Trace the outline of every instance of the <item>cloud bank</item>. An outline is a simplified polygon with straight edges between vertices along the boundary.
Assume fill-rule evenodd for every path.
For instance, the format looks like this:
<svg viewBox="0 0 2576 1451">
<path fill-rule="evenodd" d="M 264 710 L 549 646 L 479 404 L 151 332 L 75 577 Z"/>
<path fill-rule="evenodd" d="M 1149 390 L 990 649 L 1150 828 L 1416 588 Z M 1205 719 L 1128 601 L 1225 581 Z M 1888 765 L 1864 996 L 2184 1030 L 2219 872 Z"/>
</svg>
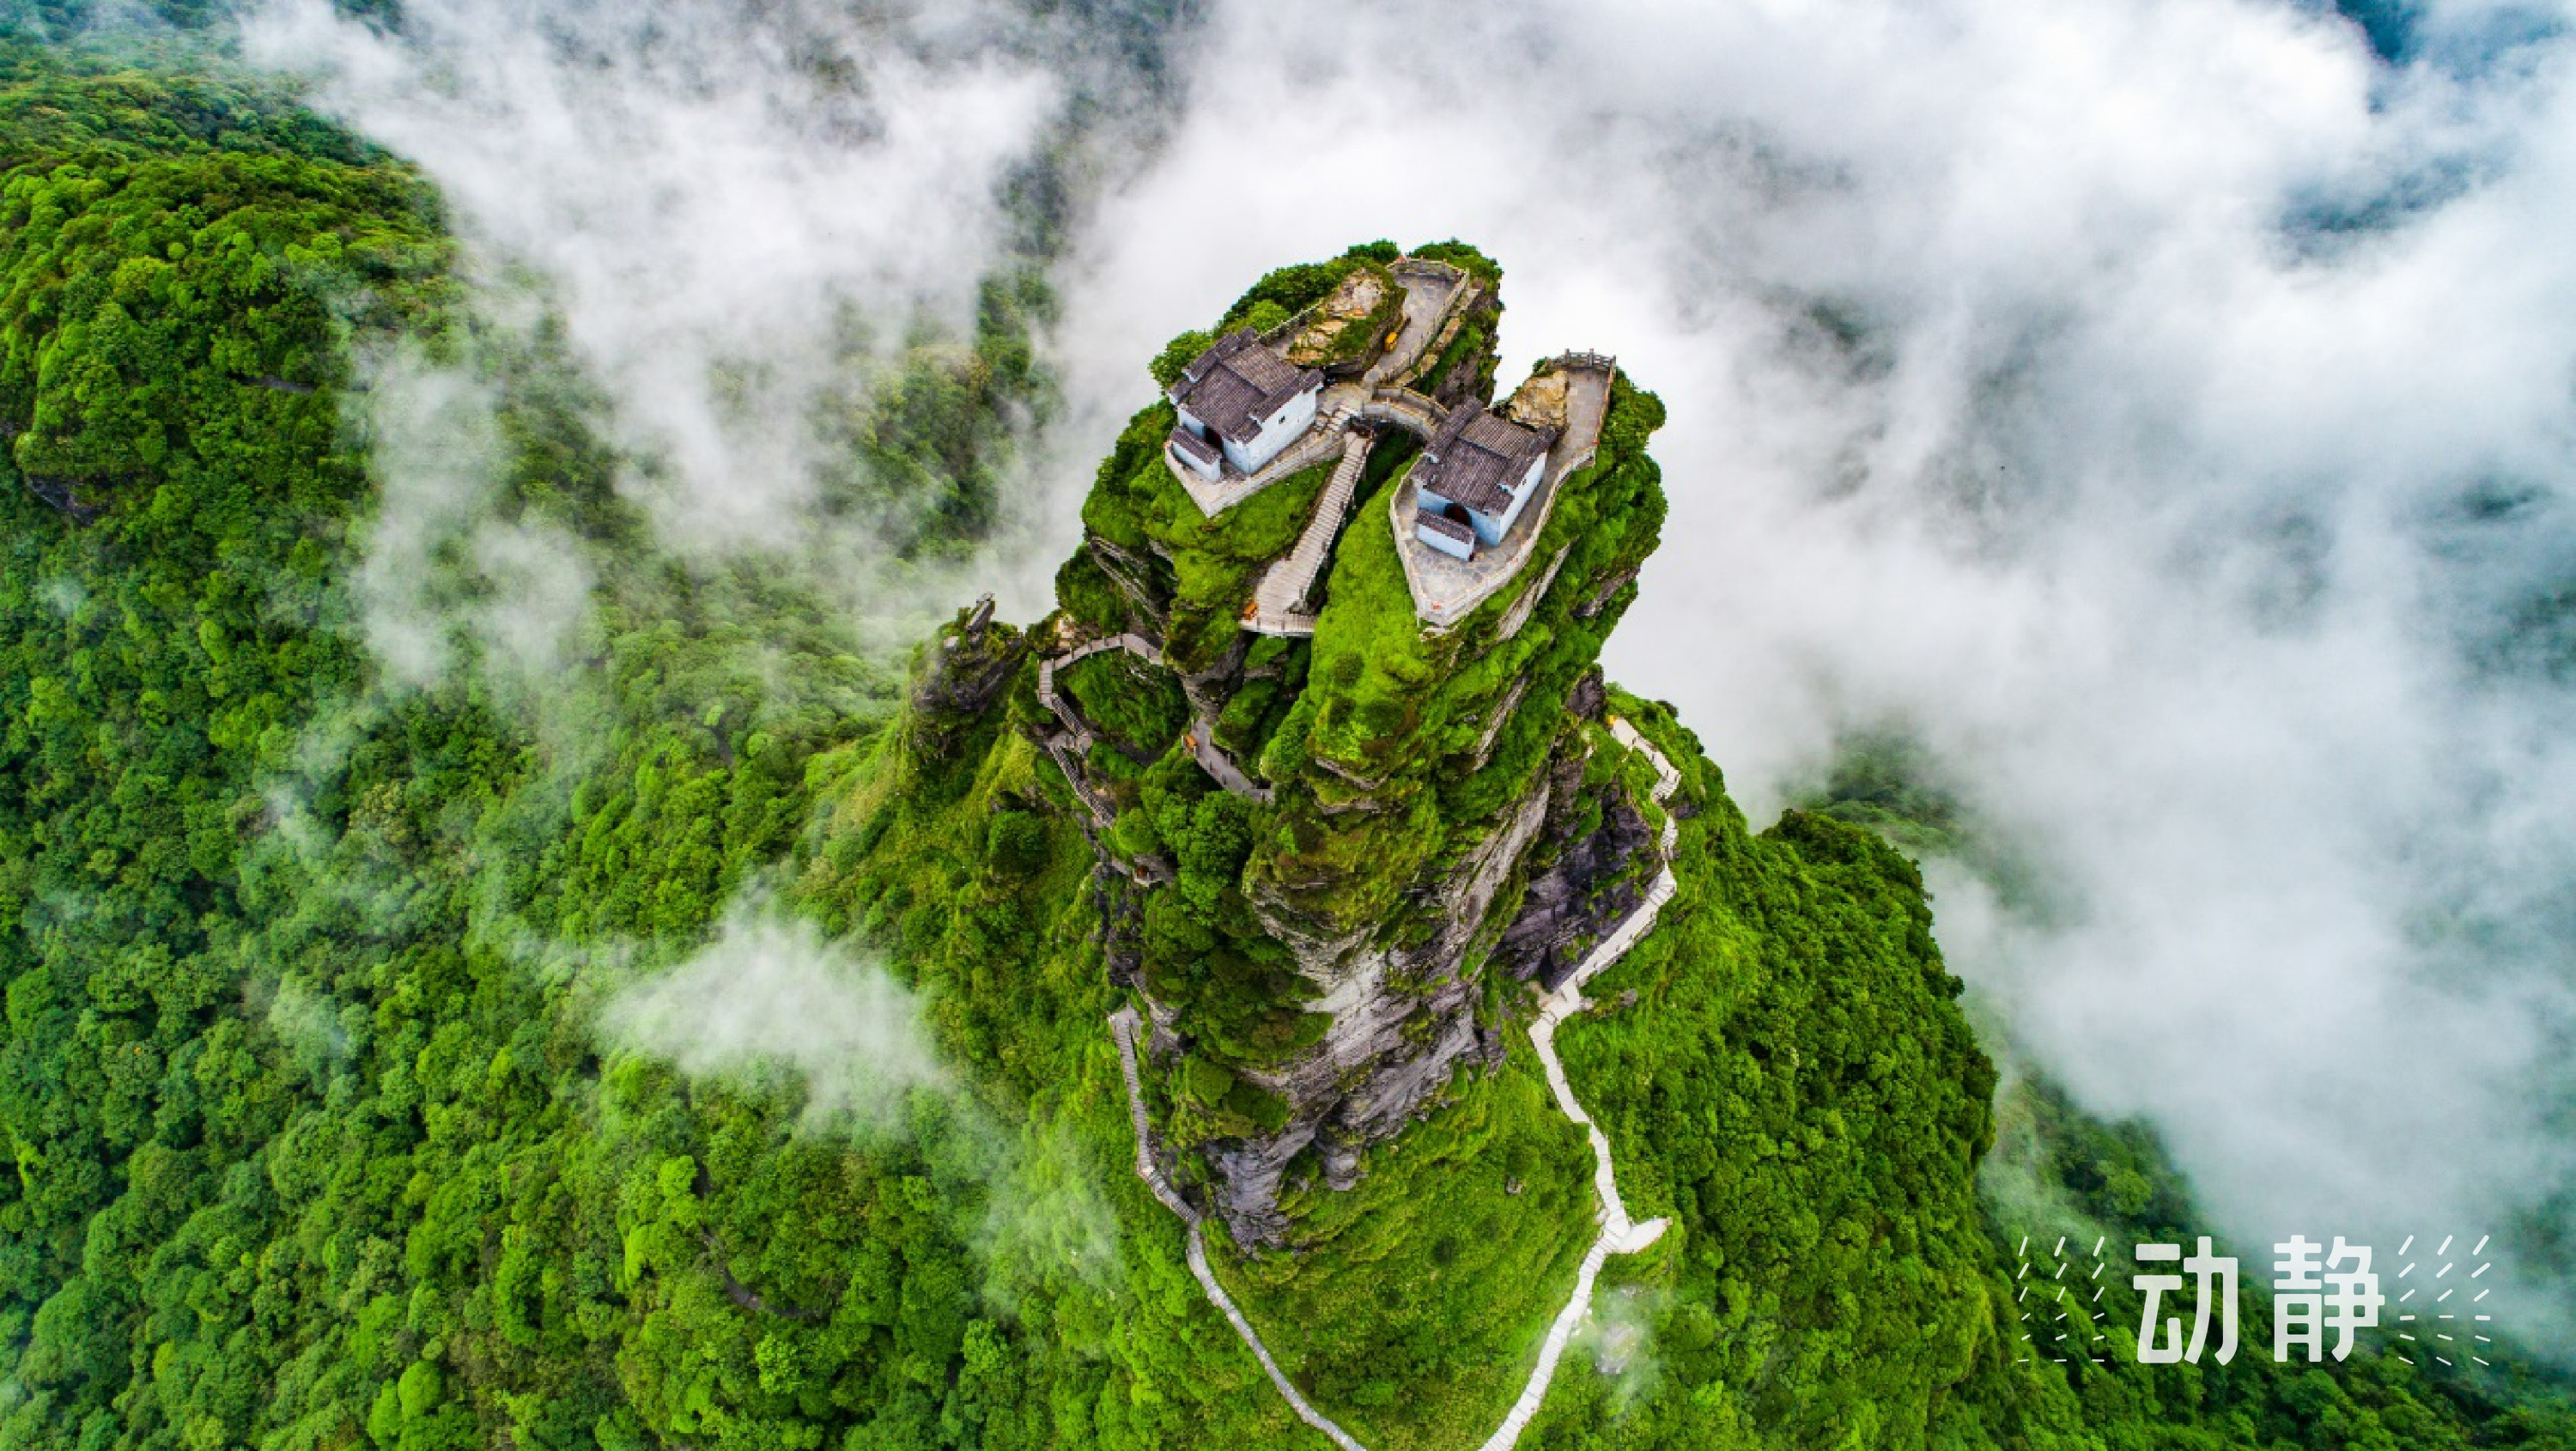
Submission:
<svg viewBox="0 0 2576 1451">
<path fill-rule="evenodd" d="M 603 1010 L 602 1023 L 611 1039 L 637 1051 L 668 1060 L 691 1076 L 739 1078 L 786 1072 L 803 1083 L 811 1119 L 878 1129 L 901 1127 L 909 1095 L 918 1090 L 948 1091 L 952 1080 L 931 1045 L 918 1000 L 877 966 L 857 961 L 824 943 L 811 924 L 745 907 L 728 916 L 714 941 L 680 965 L 620 992 Z"/>
<path fill-rule="evenodd" d="M 920 998 L 879 966 L 826 941 L 810 921 L 777 914 L 757 899 L 736 904 L 710 943 L 678 965 L 632 983 L 605 1001 L 599 1023 L 608 1042 L 669 1062 L 691 1077 L 758 1084 L 789 1080 L 803 1090 L 807 1126 L 823 1132 L 914 1135 L 943 1184 L 982 1186 L 980 1217 L 964 1227 L 984 1264 L 987 1294 L 1006 1306 L 1033 1287 L 1070 1275 L 1098 1286 L 1114 1276 L 1117 1223 L 1088 1154 L 1061 1126 L 1006 1128 L 938 1055 Z"/>
<path fill-rule="evenodd" d="M 315 104 L 421 167 L 439 186 L 489 300 L 518 286 L 561 323 L 569 346 L 608 396 L 612 433 L 640 464 L 620 485 L 652 506 L 666 541 L 680 550 L 785 545 L 825 461 L 816 418 L 920 328 L 953 338 L 970 330 L 976 287 L 1003 245 L 1002 180 L 1036 146 L 1060 99 L 1058 85 L 1028 51 L 1027 24 L 1003 7 L 978 4 L 744 7 L 707 0 L 539 5 L 517 0 L 419 0 L 405 5 L 398 33 L 345 17 L 324 0 L 276 0 L 245 22 L 245 49 L 257 62 L 313 78 Z"/>
<path fill-rule="evenodd" d="M 1080 213 L 1054 348 L 1071 403 L 1042 498 L 1057 542 L 1162 341 L 1215 315 L 1252 274 L 1371 237 L 1473 239 L 1508 268 L 1507 371 L 1568 345 L 1608 350 L 1666 399 L 1667 539 L 1608 663 L 1626 683 L 1677 702 L 1758 816 L 1794 796 L 1852 731 L 1909 733 L 2031 876 L 2019 896 L 1936 864 L 1942 941 L 2030 1053 L 2097 1111 L 2152 1117 L 2229 1230 L 2379 1240 L 2555 1223 L 2576 1200 L 2567 1115 L 2576 787 L 2569 718 L 2576 574 L 2576 326 L 2576 102 L 2563 16 L 2473 3 L 2423 7 L 2394 66 L 2329 11 L 2253 0 L 1841 0 L 1690 5 L 1215 0 L 1176 65 L 1180 109 Z M 1004 9 L 423 1 L 394 41 L 306 0 L 279 0 L 248 27 L 253 56 L 322 76 L 319 101 L 436 178 L 487 282 L 526 278 L 598 379 L 665 538 L 681 549 L 774 545 L 815 489 L 814 404 L 920 319 L 956 331 L 1001 235 L 995 185 L 1040 142 L 1065 95 L 1061 59 Z M 547 599 L 543 559 L 505 538 L 478 565 Z M 562 634 L 553 628 L 486 639 L 540 672 Z M 439 639 L 385 637 L 388 661 L 434 675 Z M 403 560 L 371 560 L 368 586 L 407 600 Z M 424 472 L 423 526 L 441 526 L 438 466 Z M 436 410 L 413 434 L 437 464 Z"/>
<path fill-rule="evenodd" d="M 311 104 L 415 165 L 436 185 L 461 246 L 472 314 L 443 366 L 412 350 L 378 360 L 358 420 L 379 491 L 355 579 L 360 631 L 394 692 L 473 680 L 527 710 L 554 762 L 559 794 L 608 748 L 594 594 L 626 584 L 605 554 L 506 497 L 511 448 L 493 375 L 511 358 L 570 361 L 591 398 L 567 405 L 614 447 L 617 489 L 646 510 L 663 563 L 787 573 L 842 609 L 855 637 L 879 636 L 930 597 L 944 614 L 957 592 L 889 560 L 907 522 L 906 480 L 857 490 L 859 508 L 827 508 L 826 489 L 849 485 L 872 391 L 898 360 L 959 354 L 986 278 L 1015 255 L 1005 184 L 1058 135 L 1068 95 L 1126 59 L 1004 2 L 732 4 L 725 0 L 407 0 L 390 28 L 318 0 L 276 0 L 251 9 L 241 38 L 252 62 L 306 79 Z M 799 1084 L 812 1128 L 857 1134 L 910 1133 L 947 1180 L 982 1185 L 981 1221 L 969 1227 L 1000 1300 L 1050 1274 L 1107 1275 L 1116 1227 L 1077 1144 L 1004 1129 L 938 1058 L 912 993 L 755 897 L 737 905 L 702 951 L 608 999 L 598 1022 L 605 1040 L 698 1077 Z M 480 923 L 544 973 L 624 974 L 631 945 L 530 940 L 503 921 Z M 752 640 L 729 664 L 764 672 L 782 699 L 810 699 L 812 684 L 777 678 L 795 664 Z M 318 777 L 346 743 L 336 735 L 313 743 Z"/>
<path fill-rule="evenodd" d="M 2558 1221 L 2570 1200 L 2570 958 L 2576 939 L 2576 733 L 2569 732 L 2576 416 L 2576 215 L 2576 49 L 2549 14 L 2433 5 L 2395 67 L 2331 12 L 2245 0 L 1469 5 L 1343 2 L 1295 8 L 1220 2 L 1180 71 L 1191 83 L 1166 147 L 1094 211 L 1070 262 L 1059 361 L 1077 395 L 1063 456 L 1088 463 L 1150 390 L 1141 366 L 1169 335 L 1212 318 L 1251 275 L 1372 237 L 1472 239 L 1506 266 L 1505 386 L 1534 358 L 1569 346 L 1610 350 L 1673 410 L 1657 445 L 1673 509 L 1609 666 L 1625 683 L 1677 702 L 1758 818 L 1797 794 L 1852 731 L 1898 729 L 1919 740 L 2036 885 L 2009 902 L 1959 869 L 1937 872 L 1941 940 L 2031 1054 L 2096 1110 L 2157 1122 L 2225 1228 L 2246 1236 L 2500 1233 Z M 1050 497 L 1066 539 L 1088 468 L 1067 468 Z"/>
</svg>

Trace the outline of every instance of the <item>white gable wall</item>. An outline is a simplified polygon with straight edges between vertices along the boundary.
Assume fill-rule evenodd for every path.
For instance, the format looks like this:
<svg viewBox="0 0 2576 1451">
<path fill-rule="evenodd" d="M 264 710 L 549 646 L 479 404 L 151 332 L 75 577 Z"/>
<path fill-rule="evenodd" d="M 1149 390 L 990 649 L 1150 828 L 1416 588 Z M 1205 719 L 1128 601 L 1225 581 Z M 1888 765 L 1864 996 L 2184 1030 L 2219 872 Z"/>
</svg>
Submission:
<svg viewBox="0 0 2576 1451">
<path fill-rule="evenodd" d="M 1499 518 L 1471 508 L 1467 510 L 1469 521 L 1481 543 L 1489 547 L 1498 545 L 1511 529 L 1528 501 L 1535 494 L 1535 485 L 1544 470 L 1546 458 L 1543 454 L 1532 461 L 1518 485 L 1510 491 L 1511 502 Z"/>
<path fill-rule="evenodd" d="M 1493 536 L 1487 543 L 1498 543 L 1511 529 L 1528 501 L 1536 492 L 1535 486 L 1545 467 L 1546 458 L 1544 454 L 1532 460 L 1519 484 L 1512 492 L 1512 501 L 1496 525 Z"/>
<path fill-rule="evenodd" d="M 1317 413 L 1320 390 L 1319 384 L 1294 396 L 1265 423 L 1252 440 L 1240 445 L 1230 439 L 1219 439 L 1228 461 L 1245 474 L 1257 472 L 1311 425 Z M 1183 421 L 1191 421 L 1187 412 L 1182 412 Z"/>
<path fill-rule="evenodd" d="M 1472 546 L 1466 541 L 1455 539 L 1417 523 L 1417 538 L 1428 547 L 1461 560 L 1472 559 Z"/>
<path fill-rule="evenodd" d="M 1172 459 L 1198 476 L 1213 482 L 1222 477 L 1221 462 L 1216 459 L 1203 460 L 1185 451 L 1167 444 L 1167 449 Z"/>
</svg>

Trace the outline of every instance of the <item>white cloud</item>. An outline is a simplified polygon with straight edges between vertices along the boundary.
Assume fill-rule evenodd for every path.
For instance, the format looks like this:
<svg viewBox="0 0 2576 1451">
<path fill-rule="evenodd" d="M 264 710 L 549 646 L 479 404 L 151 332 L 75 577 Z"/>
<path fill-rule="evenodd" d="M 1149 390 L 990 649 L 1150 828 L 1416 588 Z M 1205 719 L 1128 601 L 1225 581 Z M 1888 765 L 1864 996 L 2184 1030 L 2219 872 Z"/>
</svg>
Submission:
<svg viewBox="0 0 2576 1451">
<path fill-rule="evenodd" d="M 693 1077 L 762 1083 L 787 1074 L 804 1090 L 808 1124 L 833 1132 L 906 1133 L 929 1128 L 923 1144 L 937 1178 L 982 1186 L 979 1217 L 961 1225 L 984 1260 L 987 1293 L 1002 1305 L 1065 1275 L 1100 1285 L 1114 1272 L 1118 1226 L 1087 1150 L 1055 1124 L 1030 1120 L 1017 1132 L 998 1123 L 986 1103 L 947 1066 L 935 1047 L 922 1000 L 874 962 L 826 940 L 808 920 L 776 914 L 755 896 L 735 905 L 711 942 L 679 965 L 633 983 L 608 1000 L 599 1018 L 606 1037 L 624 1048 L 666 1060 Z"/>
<path fill-rule="evenodd" d="M 2098 1110 L 2153 1116 L 2230 1229 L 2381 1237 L 2500 1228 L 2576 1172 L 2558 1125 L 2576 870 L 2576 761 L 2563 682 L 2482 665 L 2515 613 L 2569 580 L 2576 303 L 2574 44 L 2495 7 L 2433 6 L 2409 69 L 2375 67 L 2354 31 L 2316 8 L 2238 0 L 1989 0 L 1448 5 L 1327 0 L 1292 8 L 1222 0 L 1173 72 L 1188 94 L 1167 135 L 1083 220 L 1055 348 L 1075 410 L 1050 446 L 1057 539 L 1165 338 L 1208 319 L 1260 270 L 1374 237 L 1475 240 L 1508 269 L 1507 372 L 1568 345 L 1612 350 L 1673 408 L 1658 445 L 1674 510 L 1610 665 L 1627 683 L 1678 702 L 1757 813 L 1785 800 L 1847 727 L 1908 726 L 2047 885 L 2044 913 L 1984 903 L 1943 917 L 1944 941 L 2036 1056 Z M 993 186 L 1052 117 L 1058 88 L 995 10 L 741 11 L 706 0 L 626 7 L 427 0 L 396 44 L 304 0 L 280 0 L 248 28 L 254 57 L 323 74 L 320 102 L 429 170 L 489 278 L 528 268 L 608 392 L 618 439 L 649 464 L 627 478 L 682 548 L 768 542 L 812 492 L 812 414 L 858 330 L 881 346 L 918 315 L 957 326 L 998 235 Z M 388 620 L 377 644 L 399 675 L 441 669 L 446 640 Z M 485 646 L 542 671 L 564 634 L 483 628 Z M 474 556 L 501 583 L 542 575 L 542 552 L 500 540 Z M 402 590 L 401 561 L 371 561 L 363 588 Z"/>
<path fill-rule="evenodd" d="M 495 488 L 496 450 L 489 397 L 459 374 L 428 367 L 415 357 L 399 354 L 388 360 L 363 398 L 362 415 L 378 498 L 354 581 L 363 636 L 389 682 L 401 687 L 424 687 L 443 679 L 452 662 L 450 601 L 443 599 L 441 553 L 472 533 Z"/>
<path fill-rule="evenodd" d="M 908 1096 L 916 1090 L 949 1091 L 952 1079 L 932 1048 L 918 999 L 879 968 L 826 943 L 808 922 L 765 914 L 755 904 L 729 914 L 714 941 L 680 965 L 628 988 L 609 1002 L 601 1018 L 610 1037 L 633 1049 L 669 1060 L 691 1076 L 752 1077 L 781 1070 L 794 1074 L 807 1091 L 810 1114 L 825 1122 L 846 1121 L 875 1128 L 901 1127 Z"/>
<path fill-rule="evenodd" d="M 490 392 L 457 369 L 433 365 L 410 349 L 379 359 L 357 407 L 378 494 L 354 580 L 361 631 L 387 682 L 398 689 L 430 687 L 447 679 L 461 642 L 471 642 L 488 679 L 515 699 L 540 701 L 558 693 L 588 609 L 591 578 L 578 543 L 559 527 L 531 518 L 502 519 L 494 508 L 500 488 L 500 447 Z"/>
<path fill-rule="evenodd" d="M 1505 386 L 1531 358 L 1569 346 L 1612 350 L 1673 412 L 1657 444 L 1673 511 L 1609 665 L 1627 684 L 1677 701 L 1757 814 L 1777 808 L 1847 728 L 1899 722 L 1918 733 L 2049 890 L 2035 915 L 1982 904 L 1941 926 L 1956 963 L 2005 1009 L 2019 1039 L 2096 1110 L 2152 1116 L 2229 1230 L 2378 1237 L 2501 1230 L 2576 1171 L 2550 1105 L 2564 1096 L 2576 769 L 2565 684 L 2481 669 L 2479 651 L 2534 592 L 2569 580 L 2576 296 L 2576 119 L 2566 39 L 2478 51 L 2490 15 L 2437 7 L 2424 22 L 2434 64 L 2380 68 L 2353 29 L 2314 8 L 2217 0 L 1623 4 L 1217 6 L 1167 149 L 1098 210 L 1072 263 L 1059 353 L 1076 397 L 1054 501 L 1062 531 L 1118 421 L 1150 395 L 1141 365 L 1171 333 L 1203 324 L 1260 270 L 1374 237 L 1474 240 L 1506 267 Z M 1862 328 L 1848 350 L 1812 317 L 1819 301 Z"/>
<path fill-rule="evenodd" d="M 751 12 L 714 0 L 539 5 L 522 0 L 428 0 L 407 4 L 396 35 L 336 13 L 326 0 L 275 0 L 245 24 L 246 49 L 257 62 L 315 78 L 315 103 L 420 166 L 436 183 L 486 283 L 528 278 L 562 320 L 573 351 L 606 390 L 616 439 L 647 464 L 620 482 L 653 507 L 668 542 L 684 550 L 782 544 L 815 489 L 817 407 L 851 384 L 853 357 L 890 350 L 918 323 L 962 334 L 1001 239 L 1000 180 L 1032 150 L 1057 101 L 1055 82 L 1012 44 L 1021 22 L 976 0 L 915 7 L 788 5 Z"/>
</svg>

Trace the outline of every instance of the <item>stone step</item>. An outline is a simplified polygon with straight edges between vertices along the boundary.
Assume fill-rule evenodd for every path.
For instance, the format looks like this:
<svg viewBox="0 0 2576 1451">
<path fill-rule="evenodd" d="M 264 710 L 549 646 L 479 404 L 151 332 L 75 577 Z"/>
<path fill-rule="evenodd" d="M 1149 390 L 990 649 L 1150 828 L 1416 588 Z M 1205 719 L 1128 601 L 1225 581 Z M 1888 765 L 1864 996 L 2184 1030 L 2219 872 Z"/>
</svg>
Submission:
<svg viewBox="0 0 2576 1451">
<path fill-rule="evenodd" d="M 1257 587 L 1245 623 L 1259 634 L 1312 634 L 1314 618 L 1298 610 L 1298 605 L 1308 597 L 1345 517 L 1365 468 L 1371 442 L 1365 434 L 1346 434 L 1343 457 L 1318 499 L 1315 511 L 1290 553 L 1272 564 Z"/>
</svg>

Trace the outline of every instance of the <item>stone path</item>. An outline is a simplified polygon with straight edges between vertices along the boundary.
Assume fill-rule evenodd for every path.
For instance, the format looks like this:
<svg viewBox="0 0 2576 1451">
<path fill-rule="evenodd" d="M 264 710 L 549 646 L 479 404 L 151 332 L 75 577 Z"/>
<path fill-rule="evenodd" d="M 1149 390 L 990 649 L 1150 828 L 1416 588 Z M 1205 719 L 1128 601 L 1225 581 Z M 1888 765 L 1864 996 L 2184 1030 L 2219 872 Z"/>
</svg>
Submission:
<svg viewBox="0 0 2576 1451">
<path fill-rule="evenodd" d="M 1346 1451 L 1366 1451 L 1362 1445 L 1309 1404 L 1268 1353 L 1264 1343 L 1213 1274 L 1206 1257 L 1202 1219 L 1169 1184 L 1152 1155 L 1150 1125 L 1144 1108 L 1135 1039 L 1140 1020 L 1132 1005 L 1120 1009 L 1108 1018 L 1117 1047 L 1136 1141 L 1136 1171 L 1160 1201 L 1186 1224 L 1186 1262 L 1211 1303 L 1220 1311 L 1254 1355 L 1287 1404 L 1300 1419 Z"/>
<path fill-rule="evenodd" d="M 1185 741 L 1202 768 L 1225 789 L 1266 805 L 1272 802 L 1274 794 L 1270 788 L 1256 784 L 1214 742 L 1215 721 L 1202 715 L 1194 723 L 1193 730 L 1185 736 Z"/>
<path fill-rule="evenodd" d="M 1575 1097 L 1554 1047 L 1555 1028 L 1566 1018 L 1588 1006 L 1580 988 L 1614 963 L 1651 929 L 1662 907 L 1676 893 L 1677 881 L 1671 865 L 1678 834 L 1676 821 L 1667 813 L 1660 844 L 1664 861 L 1642 904 L 1545 999 L 1530 1034 L 1561 1112 L 1585 1131 L 1596 1160 L 1595 1181 L 1599 1235 L 1583 1262 L 1574 1293 L 1551 1326 L 1528 1385 L 1481 1451 L 1510 1451 L 1540 1406 L 1568 1342 L 1590 1316 L 1591 1294 L 1597 1274 L 1609 1255 L 1636 1253 L 1656 1243 L 1668 1226 L 1667 1219 L 1632 1222 L 1617 1189 L 1608 1139 Z M 1678 772 L 1660 752 L 1621 717 L 1610 719 L 1611 733 L 1623 745 L 1644 754 L 1656 769 L 1655 801 L 1665 803 L 1679 782 Z"/>
<path fill-rule="evenodd" d="M 1160 663 L 1160 647 L 1148 638 L 1131 632 L 1090 641 L 1062 654 L 1041 660 L 1036 692 L 1040 703 L 1056 716 L 1064 730 L 1045 742 L 1084 805 L 1104 824 L 1115 814 L 1084 788 L 1072 761 L 1089 751 L 1097 739 L 1086 720 L 1055 688 L 1056 673 L 1082 660 L 1113 649 L 1122 649 L 1148 663 Z M 1268 804 L 1273 792 L 1252 782 L 1213 742 L 1213 722 L 1201 717 L 1185 739 L 1199 763 L 1226 789 Z"/>
<path fill-rule="evenodd" d="M 1069 737 L 1059 732 L 1046 737 L 1044 744 L 1077 799 L 1091 818 L 1095 829 L 1105 831 L 1114 823 L 1115 808 L 1085 785 L 1075 757 L 1068 751 Z"/>
<path fill-rule="evenodd" d="M 1091 656 L 1113 649 L 1122 649 L 1148 663 L 1159 663 L 1160 647 L 1144 637 L 1133 633 L 1123 633 L 1088 642 L 1062 655 L 1042 660 L 1037 687 L 1039 702 L 1058 718 L 1071 738 L 1076 756 L 1087 752 L 1096 739 L 1087 722 L 1054 690 L 1055 673 Z"/>
<path fill-rule="evenodd" d="M 1355 429 L 1347 434 L 1342 459 L 1318 499 L 1313 514 L 1290 553 L 1273 562 L 1260 580 L 1244 619 L 1245 627 L 1259 634 L 1311 637 L 1316 627 L 1316 614 L 1306 607 L 1315 579 L 1330 556 L 1332 544 L 1349 509 L 1373 442 L 1367 433 Z"/>
<path fill-rule="evenodd" d="M 1385 387 L 1373 390 L 1355 402 L 1354 410 L 1359 417 L 1373 422 L 1388 423 L 1403 427 L 1427 441 L 1436 435 L 1447 411 L 1429 397 L 1403 387 Z"/>
<path fill-rule="evenodd" d="M 1618 1193 L 1609 1141 L 1576 1098 L 1553 1046 L 1555 1030 L 1564 1019 L 1588 1006 L 1580 989 L 1642 939 L 1678 888 L 1672 864 L 1679 828 L 1668 810 L 1660 840 L 1663 863 L 1642 904 L 1589 954 L 1543 1003 L 1530 1035 L 1561 1113 L 1585 1131 L 1596 1161 L 1597 1236 L 1581 1264 L 1573 1292 L 1551 1324 L 1525 1388 L 1480 1451 L 1511 1451 L 1539 1409 L 1571 1338 L 1591 1316 L 1592 1291 L 1608 1255 L 1637 1253 L 1653 1245 L 1669 1226 L 1665 1218 L 1634 1222 Z M 1201 1217 L 1173 1190 L 1153 1158 L 1151 1126 L 1144 1107 L 1134 1040 L 1140 1019 L 1132 1004 L 1110 1015 L 1109 1022 L 1119 1052 L 1136 1146 L 1136 1171 L 1160 1201 L 1186 1224 L 1186 1260 L 1205 1293 L 1251 1350 L 1295 1415 L 1346 1451 L 1366 1450 L 1307 1401 L 1273 1360 L 1259 1336 L 1212 1273 L 1206 1258 Z M 1677 768 L 1623 718 L 1613 716 L 1608 727 L 1620 745 L 1645 755 L 1656 771 L 1655 801 L 1664 805 L 1680 782 Z"/>
<path fill-rule="evenodd" d="M 1178 460 L 1167 443 L 1163 451 L 1167 468 L 1208 518 L 1328 456 L 1356 409 L 1375 392 L 1398 392 L 1392 385 L 1406 381 L 1428 347 L 1474 296 L 1475 289 L 1461 269 L 1437 260 L 1403 258 L 1389 267 L 1405 294 L 1402 325 L 1396 342 L 1357 379 L 1325 388 L 1315 423 L 1283 452 L 1255 473 L 1207 480 Z M 1438 422 L 1435 405 L 1430 426 Z"/>
<path fill-rule="evenodd" d="M 1230 474 L 1212 482 L 1176 460 L 1168 443 L 1163 448 L 1164 459 L 1172 474 L 1206 516 L 1213 517 L 1267 487 L 1330 457 L 1349 421 L 1339 405 L 1348 400 L 1327 390 L 1313 425 L 1253 475 Z"/>
<path fill-rule="evenodd" d="M 1395 344 L 1363 373 L 1361 381 L 1371 388 L 1402 379 L 1421 359 L 1428 345 L 1470 291 L 1463 271 L 1449 264 L 1425 259 L 1404 258 L 1390 265 L 1390 271 L 1405 290 L 1402 325 Z"/>
</svg>

